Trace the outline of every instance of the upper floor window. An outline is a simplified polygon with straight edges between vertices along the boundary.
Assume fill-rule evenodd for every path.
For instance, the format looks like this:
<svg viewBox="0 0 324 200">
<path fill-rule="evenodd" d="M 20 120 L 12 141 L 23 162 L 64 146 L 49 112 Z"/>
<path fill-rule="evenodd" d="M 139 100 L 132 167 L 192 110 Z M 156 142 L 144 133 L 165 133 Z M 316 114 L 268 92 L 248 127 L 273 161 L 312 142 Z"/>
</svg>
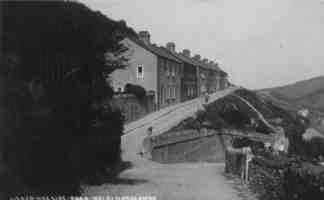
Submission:
<svg viewBox="0 0 324 200">
<path fill-rule="evenodd" d="M 139 79 L 143 79 L 144 77 L 144 69 L 142 65 L 139 65 L 137 68 L 137 78 Z"/>
<path fill-rule="evenodd" d="M 173 78 L 176 74 L 176 67 L 173 65 L 171 65 L 171 76 L 173 76 Z"/>
<path fill-rule="evenodd" d="M 166 60 L 166 66 L 165 64 L 167 71 L 166 69 L 166 74 L 168 78 L 171 74 L 171 66 Z"/>
<path fill-rule="evenodd" d="M 201 73 L 200 75 L 201 79 L 206 79 L 206 77 L 204 73 Z"/>
</svg>

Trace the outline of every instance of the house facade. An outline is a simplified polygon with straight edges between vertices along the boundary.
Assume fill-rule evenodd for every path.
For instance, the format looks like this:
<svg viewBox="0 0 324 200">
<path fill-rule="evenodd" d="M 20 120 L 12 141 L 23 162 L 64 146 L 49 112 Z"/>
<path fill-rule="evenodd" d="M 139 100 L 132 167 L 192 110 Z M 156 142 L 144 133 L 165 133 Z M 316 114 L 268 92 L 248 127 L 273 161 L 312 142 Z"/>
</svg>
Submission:
<svg viewBox="0 0 324 200">
<path fill-rule="evenodd" d="M 228 87 L 227 73 L 223 71 L 223 70 L 219 68 L 218 64 L 210 60 L 209 65 L 212 71 L 210 81 L 211 79 L 211 84 L 210 91 L 213 92 L 220 90 L 222 90 Z"/>
<path fill-rule="evenodd" d="M 121 43 L 128 49 L 123 55 L 128 61 L 127 66 L 123 69 L 115 70 L 110 76 L 109 80 L 115 92 L 123 92 L 124 88 L 127 83 L 142 86 L 147 92 L 154 93 L 155 105 L 156 109 L 158 109 L 180 102 L 181 78 L 182 62 L 164 49 L 155 45 L 150 43 L 150 34 L 146 31 L 141 31 L 139 34 L 139 38 L 125 38 Z"/>
<path fill-rule="evenodd" d="M 198 82 L 197 73 L 198 67 L 194 61 L 192 59 L 190 55 L 190 50 L 186 49 L 184 49 L 181 53 L 177 53 L 175 49 L 175 43 L 171 42 L 170 42 L 166 44 L 166 49 L 175 56 L 183 62 L 183 67 L 181 79 L 181 102 L 186 101 L 197 97 L 198 95 Z"/>
<path fill-rule="evenodd" d="M 150 96 L 150 109 L 142 109 L 140 104 L 133 99 L 121 97 L 116 100 L 116 104 L 123 110 L 125 115 L 129 121 L 135 120 L 139 116 L 141 116 L 148 112 L 192 99 L 203 95 L 207 93 L 212 93 L 228 87 L 227 74 L 219 68 L 218 64 L 206 59 L 201 59 L 200 55 L 191 56 L 190 50 L 185 49 L 181 52 L 176 52 L 175 47 L 175 43 L 169 42 L 164 48 L 151 43 L 149 31 L 140 31 L 137 38 L 126 38 L 120 42 L 128 49 L 122 54 L 127 60 L 127 67 L 115 70 L 110 76 L 109 81 L 115 92 L 119 94 L 123 94 L 125 86 L 129 84 L 137 85 L 143 87 L 146 91 L 148 96 Z"/>
<path fill-rule="evenodd" d="M 143 44 L 139 44 L 140 41 L 135 41 L 129 38 L 125 38 L 121 43 L 128 49 L 124 54 L 125 58 L 127 58 L 128 62 L 127 66 L 125 68 L 116 70 L 112 73 L 110 77 L 110 81 L 114 91 L 119 92 L 123 92 L 126 84 L 128 83 L 142 86 L 147 91 L 153 91 L 156 95 L 157 91 L 157 73 L 158 57 L 152 52 L 148 49 L 142 47 Z"/>
<path fill-rule="evenodd" d="M 158 102 L 159 108 L 161 108 L 178 103 L 181 101 L 181 79 L 183 66 L 181 61 L 175 58 L 176 59 L 166 59 L 165 57 L 159 56 L 158 63 L 158 77 L 157 82 L 159 90 L 158 95 Z M 161 48 L 161 51 L 163 51 L 168 54 L 169 53 L 165 50 Z"/>
<path fill-rule="evenodd" d="M 198 68 L 197 69 L 197 74 L 198 96 L 201 96 L 208 92 L 209 85 L 208 82 L 209 73 L 210 71 L 208 66 L 201 60 L 201 56 L 197 54 L 192 58 L 194 59 L 196 64 Z"/>
<path fill-rule="evenodd" d="M 198 68 L 197 76 L 198 80 L 198 95 L 200 96 L 205 94 L 206 93 L 211 93 L 215 92 L 219 90 L 223 90 L 229 86 L 227 77 L 227 73 L 223 71 L 223 70 L 219 68 L 218 64 L 212 61 L 207 61 L 209 60 L 205 58 L 203 59 L 202 60 L 200 55 L 195 55 L 193 58 L 197 64 Z"/>
</svg>

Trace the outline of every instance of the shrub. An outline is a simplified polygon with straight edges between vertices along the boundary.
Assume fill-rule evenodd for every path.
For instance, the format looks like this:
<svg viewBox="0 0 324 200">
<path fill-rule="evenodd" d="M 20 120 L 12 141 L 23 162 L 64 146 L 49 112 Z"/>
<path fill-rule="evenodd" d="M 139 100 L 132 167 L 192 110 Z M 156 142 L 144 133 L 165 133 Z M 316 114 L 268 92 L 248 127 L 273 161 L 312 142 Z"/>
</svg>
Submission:
<svg viewBox="0 0 324 200">
<path fill-rule="evenodd" d="M 127 93 L 134 94 L 137 98 L 141 104 L 146 106 L 147 109 L 148 107 L 147 108 L 148 104 L 148 98 L 146 94 L 146 91 L 142 86 L 130 84 L 131 83 L 127 83 L 125 86 L 124 90 L 126 94 Z"/>
<path fill-rule="evenodd" d="M 129 93 L 133 94 L 139 99 L 144 99 L 146 96 L 146 91 L 142 86 L 130 84 L 131 83 L 128 83 L 126 84 L 124 89 L 125 93 Z"/>
</svg>

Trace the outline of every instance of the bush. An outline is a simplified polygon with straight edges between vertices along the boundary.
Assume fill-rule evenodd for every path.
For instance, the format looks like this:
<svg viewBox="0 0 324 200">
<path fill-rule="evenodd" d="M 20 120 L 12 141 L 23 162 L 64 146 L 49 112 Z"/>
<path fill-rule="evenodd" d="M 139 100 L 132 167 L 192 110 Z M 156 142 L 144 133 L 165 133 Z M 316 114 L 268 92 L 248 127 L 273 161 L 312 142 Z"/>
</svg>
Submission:
<svg viewBox="0 0 324 200">
<path fill-rule="evenodd" d="M 289 167 L 285 172 L 284 177 L 284 185 L 286 192 L 285 200 L 297 200 L 312 199 L 317 200 L 324 199 L 324 167 L 314 165 L 310 163 L 301 162 L 303 163 L 294 164 Z"/>
<path fill-rule="evenodd" d="M 146 96 L 146 91 L 142 86 L 130 84 L 131 83 L 128 83 L 126 84 L 124 89 L 125 93 L 129 93 L 134 94 L 137 98 L 141 100 L 145 98 Z"/>
<path fill-rule="evenodd" d="M 134 94 L 136 96 L 140 103 L 146 107 L 147 110 L 148 108 L 148 98 L 146 94 L 146 91 L 142 86 L 130 84 L 131 83 L 127 83 L 125 86 L 124 90 L 126 94 L 127 93 Z"/>
</svg>

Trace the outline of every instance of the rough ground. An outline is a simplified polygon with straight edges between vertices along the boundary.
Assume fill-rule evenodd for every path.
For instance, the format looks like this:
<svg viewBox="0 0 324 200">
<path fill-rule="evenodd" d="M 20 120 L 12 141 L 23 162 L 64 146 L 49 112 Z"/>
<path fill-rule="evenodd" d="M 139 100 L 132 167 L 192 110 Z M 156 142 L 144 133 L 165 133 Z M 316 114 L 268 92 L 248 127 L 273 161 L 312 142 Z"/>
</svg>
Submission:
<svg viewBox="0 0 324 200">
<path fill-rule="evenodd" d="M 138 154 L 141 148 L 141 144 L 146 134 L 146 131 L 149 126 L 153 126 L 153 135 L 159 135 L 189 116 L 193 116 L 196 111 L 202 108 L 203 98 L 198 98 L 193 100 L 163 109 L 134 122 L 130 123 L 125 126 L 125 134 L 122 139 L 123 160 L 132 162 L 133 167 L 122 172 L 114 184 L 109 183 L 99 186 L 86 186 L 84 189 L 84 195 L 91 196 L 127 196 L 131 195 L 135 196 L 148 195 L 156 196 L 158 200 L 191 200 L 199 199 L 236 200 L 251 200 L 255 199 L 249 191 L 236 186 L 241 185 L 236 180 L 226 178 L 223 174 L 224 168 L 224 164 L 220 163 L 195 163 L 173 164 L 161 164 L 143 159 Z M 237 88 L 231 88 L 211 95 L 210 102 L 214 101 L 233 92 Z"/>
</svg>

